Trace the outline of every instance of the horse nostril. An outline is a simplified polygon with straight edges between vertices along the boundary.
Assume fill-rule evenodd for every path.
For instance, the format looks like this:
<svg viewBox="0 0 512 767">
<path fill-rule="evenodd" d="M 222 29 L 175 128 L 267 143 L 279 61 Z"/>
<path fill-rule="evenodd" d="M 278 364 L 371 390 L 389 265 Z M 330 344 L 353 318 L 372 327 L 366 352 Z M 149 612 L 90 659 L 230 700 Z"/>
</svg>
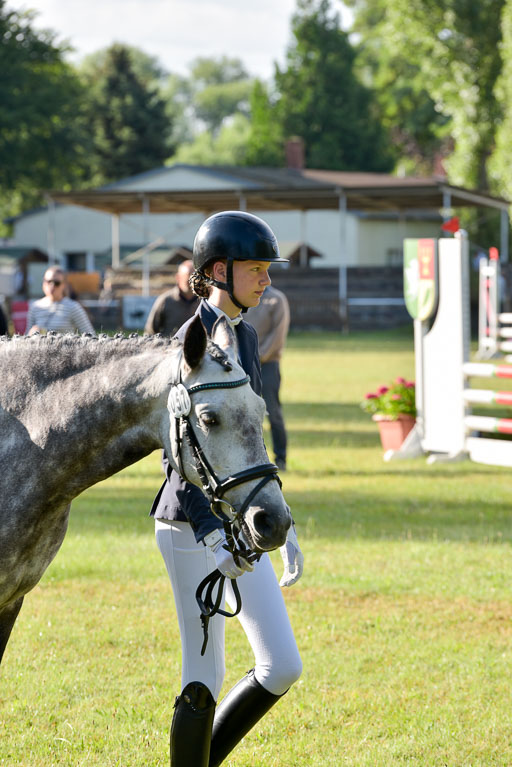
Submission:
<svg viewBox="0 0 512 767">
<path fill-rule="evenodd" d="M 254 511 L 252 519 L 254 527 L 257 530 L 258 534 L 264 537 L 271 537 L 274 532 L 274 523 L 271 515 L 263 509 L 258 509 Z"/>
</svg>

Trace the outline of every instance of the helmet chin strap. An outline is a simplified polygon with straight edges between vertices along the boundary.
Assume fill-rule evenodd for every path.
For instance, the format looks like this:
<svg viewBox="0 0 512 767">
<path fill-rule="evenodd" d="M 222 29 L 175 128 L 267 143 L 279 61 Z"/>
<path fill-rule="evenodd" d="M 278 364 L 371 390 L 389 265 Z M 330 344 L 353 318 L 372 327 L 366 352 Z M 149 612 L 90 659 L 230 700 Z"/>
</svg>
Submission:
<svg viewBox="0 0 512 767">
<path fill-rule="evenodd" d="M 227 260 L 227 282 L 222 282 L 210 277 L 203 275 L 209 284 L 227 292 L 232 302 L 244 313 L 248 310 L 248 307 L 240 303 L 234 294 L 233 275 L 233 261 L 230 259 Z"/>
<path fill-rule="evenodd" d="M 231 300 L 236 306 L 242 310 L 242 312 L 247 312 L 248 308 L 239 302 L 236 298 L 234 294 L 233 269 L 233 261 L 228 258 L 227 263 L 227 291 Z"/>
</svg>

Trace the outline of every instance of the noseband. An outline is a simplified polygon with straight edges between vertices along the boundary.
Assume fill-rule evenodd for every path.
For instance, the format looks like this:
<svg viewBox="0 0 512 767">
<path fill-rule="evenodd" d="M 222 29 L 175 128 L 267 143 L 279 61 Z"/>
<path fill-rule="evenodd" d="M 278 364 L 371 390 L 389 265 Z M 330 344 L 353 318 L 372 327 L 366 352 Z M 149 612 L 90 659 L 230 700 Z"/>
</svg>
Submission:
<svg viewBox="0 0 512 767">
<path fill-rule="evenodd" d="M 282 486 L 278 473 L 278 467 L 272 463 L 257 465 L 220 479 L 208 460 L 193 429 L 189 416 L 192 408 L 191 395 L 200 391 L 219 389 L 233 389 L 246 385 L 251 381 L 249 376 L 233 381 L 203 383 L 188 388 L 181 382 L 181 353 L 175 368 L 168 400 L 168 410 L 175 420 L 175 442 L 173 446 L 173 456 L 177 462 L 180 476 L 189 482 L 184 469 L 182 454 L 183 444 L 187 442 L 194 460 L 194 467 L 200 478 L 203 491 L 209 500 L 212 513 L 222 521 L 226 535 L 226 545 L 238 566 L 240 556 L 252 563 L 261 556 L 249 550 L 240 536 L 240 523 L 255 496 L 269 481 L 276 480 Z M 239 614 L 242 604 L 235 578 L 231 581 L 236 601 L 236 608 L 232 614 L 220 607 L 225 579 L 219 570 L 215 570 L 201 582 L 196 592 L 196 597 L 201 613 L 204 637 L 201 655 L 205 652 L 208 639 L 208 621 L 216 612 L 230 618 Z M 261 480 L 247 496 L 238 510 L 222 497 L 230 489 L 256 479 Z M 214 598 L 214 588 L 218 584 L 217 593 Z"/>
</svg>

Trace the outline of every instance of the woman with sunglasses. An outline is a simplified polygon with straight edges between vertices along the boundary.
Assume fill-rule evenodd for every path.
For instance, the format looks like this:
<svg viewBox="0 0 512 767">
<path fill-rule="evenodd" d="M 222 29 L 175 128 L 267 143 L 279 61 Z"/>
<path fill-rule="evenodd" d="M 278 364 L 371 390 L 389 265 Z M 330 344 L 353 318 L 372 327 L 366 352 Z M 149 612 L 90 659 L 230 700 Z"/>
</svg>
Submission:
<svg viewBox="0 0 512 767">
<path fill-rule="evenodd" d="M 62 333 L 72 333 L 76 332 L 96 334 L 83 307 L 76 301 L 67 296 L 65 274 L 60 267 L 52 266 L 47 269 L 44 276 L 42 285 L 44 297 L 33 302 L 30 306 L 27 321 L 27 334 L 30 335 L 37 332 L 44 334 L 48 331 L 54 331 Z"/>
</svg>

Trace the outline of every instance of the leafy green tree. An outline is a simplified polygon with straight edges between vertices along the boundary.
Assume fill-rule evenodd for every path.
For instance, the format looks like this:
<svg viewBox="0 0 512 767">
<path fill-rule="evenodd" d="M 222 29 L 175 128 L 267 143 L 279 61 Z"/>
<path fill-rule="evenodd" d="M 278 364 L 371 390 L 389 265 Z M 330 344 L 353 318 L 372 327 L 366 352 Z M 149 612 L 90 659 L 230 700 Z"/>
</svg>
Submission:
<svg viewBox="0 0 512 767">
<path fill-rule="evenodd" d="M 389 151 L 389 141 L 380 123 L 371 91 L 358 80 L 354 72 L 355 52 L 346 33 L 341 29 L 339 15 L 332 11 L 329 0 L 298 0 L 298 9 L 292 20 L 292 30 L 295 41 L 287 51 L 286 68 L 276 67 L 275 81 L 278 94 L 277 114 L 281 122 L 284 136 L 298 135 L 305 141 L 306 164 L 310 167 L 352 170 L 389 171 L 393 165 L 393 159 Z"/>
<path fill-rule="evenodd" d="M 157 88 L 164 83 L 169 74 L 161 65 L 157 58 L 134 46 L 123 44 L 122 47 L 129 56 L 132 69 L 136 77 L 147 86 Z M 106 47 L 84 57 L 81 61 L 77 68 L 79 72 L 89 83 L 92 82 L 103 73 L 108 66 L 108 62 L 110 55 L 111 47 Z"/>
<path fill-rule="evenodd" d="M 240 113 L 235 115 L 221 127 L 217 134 L 207 131 L 198 134 L 193 141 L 185 143 L 178 147 L 172 161 L 201 165 L 245 165 L 247 144 L 250 131 L 249 119 Z"/>
<path fill-rule="evenodd" d="M 506 0 L 502 15 L 502 44 L 501 51 L 503 62 L 503 67 L 495 89 L 496 98 L 503 108 L 503 117 L 496 129 L 496 138 L 494 150 L 489 162 L 489 172 L 491 185 L 493 189 L 508 199 L 512 199 L 512 146 L 511 142 L 512 120 L 512 0 Z"/>
<path fill-rule="evenodd" d="M 185 77 L 176 75 L 170 75 L 163 92 L 169 110 L 173 117 L 174 134 L 178 148 L 173 160 L 201 164 L 240 164 L 244 162 L 246 145 L 249 129 L 248 123 L 250 94 L 253 82 L 249 77 L 241 61 L 235 58 L 222 57 L 218 58 L 197 58 L 190 64 L 190 75 Z"/>
<path fill-rule="evenodd" d="M 429 94 L 421 63 L 412 59 L 410 53 L 399 50 L 393 45 L 387 43 L 388 0 L 347 0 L 344 4 L 355 8 L 355 14 L 351 33 L 358 41 L 356 47 L 357 52 L 355 66 L 362 82 L 373 89 L 380 119 L 391 138 L 397 159 L 397 171 L 430 174 L 435 170 L 437 161 L 453 147 L 449 134 L 449 117 L 439 112 L 433 99 Z"/>
<path fill-rule="evenodd" d="M 94 82 L 88 82 L 90 95 L 88 107 L 89 118 L 94 144 L 97 180 L 111 181 L 152 169 L 163 163 L 173 151 L 170 145 L 171 126 L 165 104 L 156 87 L 147 84 L 135 70 L 130 50 L 119 44 L 114 44 L 107 51 Z"/>
<path fill-rule="evenodd" d="M 198 58 L 193 61 L 191 67 L 191 73 L 188 79 L 189 97 L 195 116 L 206 128 L 215 134 L 219 131 L 224 121 L 236 114 L 240 113 L 247 116 L 249 112 L 249 100 L 253 82 L 239 59 L 224 57 L 216 58 Z"/>
<path fill-rule="evenodd" d="M 189 81 L 187 77 L 173 73 L 170 73 L 161 86 L 160 93 L 166 105 L 166 110 L 171 126 L 171 145 L 179 148 L 182 144 L 192 142 L 197 132 L 197 121 L 191 99 L 191 93 Z"/>
<path fill-rule="evenodd" d="M 427 139 L 431 128 L 436 133 L 436 121 L 430 121 L 431 104 L 444 121 L 454 149 L 444 163 L 452 183 L 486 189 L 489 185 L 487 162 L 494 143 L 495 129 L 501 118 L 501 106 L 496 98 L 495 85 L 501 70 L 501 14 L 506 0 L 385 0 L 347 0 L 355 7 L 356 25 L 364 45 L 373 47 L 374 75 L 373 86 L 380 84 L 375 72 L 391 81 L 395 73 L 411 71 L 412 75 L 406 84 L 414 96 L 408 104 L 404 101 L 397 116 L 403 123 L 416 107 L 422 92 L 428 95 L 426 119 Z M 414 116 L 412 135 L 418 136 L 418 125 Z M 395 87 L 389 99 L 400 98 L 400 93 Z M 378 25 L 373 23 L 377 13 Z"/>
<path fill-rule="evenodd" d="M 79 183 L 86 177 L 90 144 L 86 132 L 82 107 L 83 93 L 79 80 L 74 71 L 63 59 L 65 48 L 56 44 L 53 32 L 34 29 L 34 13 L 13 11 L 7 8 L 5 0 L 0 0 L 0 193 L 1 217 L 18 213 L 23 208 L 42 202 L 42 190 Z"/>
<path fill-rule="evenodd" d="M 267 89 L 261 81 L 257 80 L 254 84 L 250 100 L 251 124 L 245 156 L 245 165 L 258 166 L 278 167 L 284 165 L 284 141 L 282 124 L 280 120 L 276 118 L 276 106 L 272 101 Z"/>
</svg>

